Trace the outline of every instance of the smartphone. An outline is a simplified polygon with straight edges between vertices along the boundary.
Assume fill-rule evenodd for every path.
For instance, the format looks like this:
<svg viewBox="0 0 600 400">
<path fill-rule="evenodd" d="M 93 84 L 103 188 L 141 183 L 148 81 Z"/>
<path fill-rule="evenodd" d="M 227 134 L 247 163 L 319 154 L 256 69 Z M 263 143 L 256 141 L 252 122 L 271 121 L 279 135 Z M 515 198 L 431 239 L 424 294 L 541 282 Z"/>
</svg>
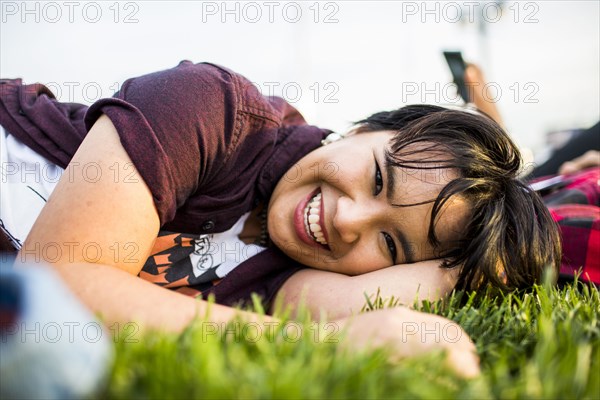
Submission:
<svg viewBox="0 0 600 400">
<path fill-rule="evenodd" d="M 458 90 L 459 95 L 462 97 L 465 103 L 469 103 L 471 100 L 464 80 L 464 76 L 466 68 L 466 64 L 463 59 L 461 52 L 456 52 L 444 51 L 443 53 L 451 72 L 453 76 L 453 81 L 456 85 Z"/>
</svg>

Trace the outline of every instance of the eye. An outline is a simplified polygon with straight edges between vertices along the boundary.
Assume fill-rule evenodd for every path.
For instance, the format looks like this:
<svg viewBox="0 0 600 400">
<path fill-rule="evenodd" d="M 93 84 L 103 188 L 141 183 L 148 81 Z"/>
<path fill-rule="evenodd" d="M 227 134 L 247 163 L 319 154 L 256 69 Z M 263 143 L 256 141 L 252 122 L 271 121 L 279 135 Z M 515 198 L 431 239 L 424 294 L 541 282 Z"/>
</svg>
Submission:
<svg viewBox="0 0 600 400">
<path fill-rule="evenodd" d="M 382 191 L 383 187 L 383 179 L 380 167 L 377 161 L 375 159 L 375 168 L 376 166 L 375 175 L 375 186 L 374 195 L 377 195 Z"/>
<path fill-rule="evenodd" d="M 395 263 L 397 258 L 397 253 L 396 246 L 392 237 L 388 234 L 384 232 L 383 233 L 384 237 L 387 245 L 393 262 Z"/>
<path fill-rule="evenodd" d="M 383 179 L 381 170 L 376 158 L 375 159 L 375 176 L 374 195 L 377 196 L 383 189 Z M 396 246 L 392 237 L 388 233 L 382 232 L 391 257 L 393 263 L 395 263 L 397 258 L 397 251 Z"/>
</svg>

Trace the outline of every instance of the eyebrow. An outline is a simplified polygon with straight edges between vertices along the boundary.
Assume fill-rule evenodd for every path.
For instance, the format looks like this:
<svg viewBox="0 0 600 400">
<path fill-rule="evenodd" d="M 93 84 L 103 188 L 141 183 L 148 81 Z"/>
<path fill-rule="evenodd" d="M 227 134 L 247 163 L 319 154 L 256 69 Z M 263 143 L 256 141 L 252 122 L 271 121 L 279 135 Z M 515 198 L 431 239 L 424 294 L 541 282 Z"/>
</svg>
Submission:
<svg viewBox="0 0 600 400">
<path fill-rule="evenodd" d="M 396 182 L 395 169 L 393 165 L 389 161 L 386 156 L 384 158 L 384 167 L 386 172 L 387 180 L 387 187 L 386 194 L 387 200 L 391 203 L 393 203 Z M 404 262 L 407 263 L 413 263 L 414 261 L 409 243 L 406 237 L 402 231 L 397 227 L 396 227 L 394 232 L 397 238 L 401 245 L 405 259 Z"/>
</svg>

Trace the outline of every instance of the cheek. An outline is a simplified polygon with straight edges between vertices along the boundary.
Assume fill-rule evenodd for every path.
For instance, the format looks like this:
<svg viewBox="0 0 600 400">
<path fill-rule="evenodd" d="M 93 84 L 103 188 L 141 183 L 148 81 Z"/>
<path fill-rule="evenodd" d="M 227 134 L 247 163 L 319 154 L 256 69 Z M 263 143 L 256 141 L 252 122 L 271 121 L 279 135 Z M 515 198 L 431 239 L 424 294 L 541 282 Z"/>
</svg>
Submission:
<svg viewBox="0 0 600 400">
<path fill-rule="evenodd" d="M 438 239 L 442 242 L 457 240 L 465 235 L 467 224 L 470 218 L 470 205 L 464 200 L 460 198 L 455 199 L 451 199 L 441 211 L 438 223 L 436 225 L 436 232 Z"/>
<path fill-rule="evenodd" d="M 349 275 L 359 275 L 385 268 L 391 266 L 390 261 L 386 259 L 372 246 L 368 246 L 368 247 L 354 248 L 342 258 L 333 263 L 338 270 L 335 271 Z"/>
<path fill-rule="evenodd" d="M 329 145 L 321 149 L 323 151 L 315 152 L 315 157 L 308 157 L 306 159 L 311 176 L 317 175 L 323 178 L 330 180 L 339 176 L 343 177 L 355 175 L 363 175 L 368 167 L 367 160 L 372 161 L 371 151 L 368 146 L 362 146 L 345 139 L 340 142 Z"/>
</svg>

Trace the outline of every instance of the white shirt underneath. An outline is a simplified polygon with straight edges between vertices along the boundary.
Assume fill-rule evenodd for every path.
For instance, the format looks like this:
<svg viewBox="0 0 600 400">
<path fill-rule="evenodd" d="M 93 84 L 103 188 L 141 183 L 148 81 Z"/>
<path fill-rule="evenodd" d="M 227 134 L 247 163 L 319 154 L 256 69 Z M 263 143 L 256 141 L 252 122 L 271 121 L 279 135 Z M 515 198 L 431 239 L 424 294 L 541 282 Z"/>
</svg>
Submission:
<svg viewBox="0 0 600 400">
<path fill-rule="evenodd" d="M 63 173 L 63 169 L 44 158 L 22 143 L 0 126 L 0 217 L 5 229 L 22 244 L 25 240 L 39 214 Z"/>
<path fill-rule="evenodd" d="M 246 244 L 238 238 L 250 213 L 250 211 L 241 217 L 228 231 L 222 233 L 201 235 L 194 242 L 194 250 L 189 256 L 193 273 L 197 281 L 205 281 L 200 277 L 203 275 L 211 276 L 211 269 L 218 278 L 222 278 L 241 263 L 264 250 L 264 247 L 253 244 Z"/>
</svg>

